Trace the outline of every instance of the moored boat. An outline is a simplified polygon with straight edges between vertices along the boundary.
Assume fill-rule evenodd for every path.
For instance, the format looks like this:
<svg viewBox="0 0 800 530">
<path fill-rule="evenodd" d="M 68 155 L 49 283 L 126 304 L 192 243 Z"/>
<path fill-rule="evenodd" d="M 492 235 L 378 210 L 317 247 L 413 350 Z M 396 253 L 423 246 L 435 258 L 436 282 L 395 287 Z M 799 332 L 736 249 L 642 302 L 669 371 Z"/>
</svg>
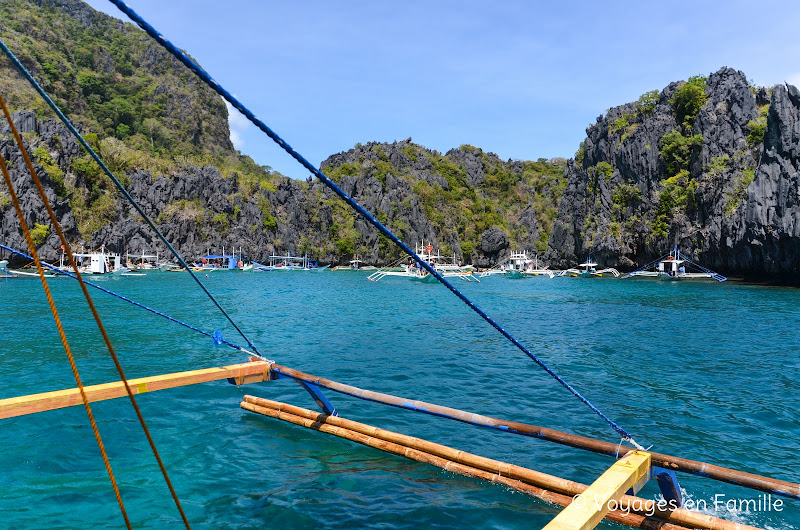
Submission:
<svg viewBox="0 0 800 530">
<path fill-rule="evenodd" d="M 597 269 L 598 263 L 592 261 L 590 257 L 587 257 L 586 261 L 578 266 L 578 268 L 572 268 L 562 271 L 558 276 L 564 276 L 588 278 L 601 277 L 605 274 L 609 273 L 618 278 L 620 274 L 616 269 L 612 268 Z"/>
<path fill-rule="evenodd" d="M 136 273 L 138 274 L 150 271 L 163 271 L 171 267 L 165 263 L 162 263 L 158 253 L 150 254 L 143 252 L 138 254 L 134 254 L 127 252 L 125 256 L 125 267 L 130 271 L 124 275 L 131 275 L 131 273 Z"/>
<path fill-rule="evenodd" d="M 377 270 L 377 267 L 370 265 L 364 265 L 362 260 L 357 256 L 359 255 L 354 255 L 352 260 L 351 260 L 345 265 L 339 265 L 332 268 L 329 270 L 338 271 L 356 271 Z"/>
<path fill-rule="evenodd" d="M 470 281 L 480 282 L 476 275 L 472 275 L 475 268 L 471 265 L 464 265 L 458 262 L 455 255 L 451 259 L 443 257 L 439 250 L 434 253 L 434 248 L 429 242 L 426 246 L 424 242 L 415 246 L 415 253 L 444 278 L 458 278 L 464 281 Z M 428 283 L 434 283 L 438 281 L 435 276 L 422 267 L 416 262 L 411 262 L 402 265 L 401 270 L 394 270 L 392 266 L 379 269 L 367 278 L 372 281 L 378 281 L 387 276 L 403 277 L 417 282 Z"/>
<path fill-rule="evenodd" d="M 204 272 L 217 271 L 239 271 L 252 270 L 253 264 L 246 264 L 241 257 L 233 254 L 209 254 L 202 257 L 200 263 L 195 263 L 193 270 Z"/>
<path fill-rule="evenodd" d="M 715 280 L 719 282 L 727 281 L 726 277 L 695 262 L 685 255 L 680 252 L 676 245 L 669 253 L 624 276 L 623 279 L 637 277 L 647 277 L 670 281 L 685 280 Z"/>
<path fill-rule="evenodd" d="M 278 255 L 274 253 L 270 256 L 268 264 L 262 264 L 257 262 L 253 262 L 253 270 L 257 272 L 282 271 L 319 271 L 327 269 L 328 265 L 320 267 L 318 260 L 310 258 L 306 252 L 303 256 L 293 256 L 288 250 L 286 255 Z"/>
<path fill-rule="evenodd" d="M 548 275 L 551 279 L 556 275 L 546 267 L 540 268 L 538 261 L 538 255 L 535 255 L 533 259 L 529 258 L 525 250 L 517 252 L 512 252 L 506 263 L 502 265 L 500 270 L 509 278 L 518 279 L 535 276 Z M 492 274 L 490 272 L 486 275 Z"/>
<path fill-rule="evenodd" d="M 531 261 L 528 257 L 526 252 L 524 251 L 518 252 L 512 251 L 507 263 L 502 268 L 506 277 L 514 279 L 520 279 L 525 278 L 524 270 L 530 266 Z"/>
<path fill-rule="evenodd" d="M 93 252 L 79 252 L 74 254 L 75 259 L 81 273 L 84 274 L 101 275 L 106 274 L 114 274 L 121 275 L 129 270 L 122 265 L 120 254 L 109 252 L 104 244 L 100 248 Z"/>
</svg>

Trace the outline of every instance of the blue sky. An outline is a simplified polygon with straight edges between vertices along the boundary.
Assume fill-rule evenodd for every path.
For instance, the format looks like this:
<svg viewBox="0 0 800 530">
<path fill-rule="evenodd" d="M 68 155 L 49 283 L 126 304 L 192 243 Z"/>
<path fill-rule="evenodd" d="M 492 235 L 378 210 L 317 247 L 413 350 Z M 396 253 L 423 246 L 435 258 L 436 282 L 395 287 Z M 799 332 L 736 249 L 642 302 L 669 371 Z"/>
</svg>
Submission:
<svg viewBox="0 0 800 530">
<path fill-rule="evenodd" d="M 589 125 L 608 108 L 638 99 L 640 94 L 696 74 L 708 74 L 726 65 L 743 71 L 756 84 L 769 86 L 786 81 L 800 86 L 800 40 L 795 37 L 800 24 L 800 4 L 779 1 L 761 9 L 751 2 L 563 2 L 559 3 L 450 1 L 324 1 L 281 2 L 257 0 L 126 0 L 129 5 L 178 46 L 188 51 L 214 78 L 316 166 L 332 154 L 352 148 L 357 143 L 411 139 L 421 145 L 444 152 L 467 142 L 503 157 L 528 160 L 574 155 Z M 239 115 L 231 116 L 233 144 L 260 163 L 298 179 L 309 174 Z M 126 20 L 107 0 L 90 0 L 89 5 Z"/>
</svg>

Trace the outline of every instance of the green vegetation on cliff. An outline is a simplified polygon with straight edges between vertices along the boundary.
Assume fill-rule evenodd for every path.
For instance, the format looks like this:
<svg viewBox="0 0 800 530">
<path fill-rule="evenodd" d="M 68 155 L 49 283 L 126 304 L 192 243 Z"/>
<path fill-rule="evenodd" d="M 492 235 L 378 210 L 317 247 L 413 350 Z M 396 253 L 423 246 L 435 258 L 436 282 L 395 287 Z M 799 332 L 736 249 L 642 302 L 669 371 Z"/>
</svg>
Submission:
<svg viewBox="0 0 800 530">
<path fill-rule="evenodd" d="M 670 102 L 672 104 L 678 123 L 682 125 L 685 130 L 691 130 L 695 118 L 707 100 L 707 96 L 705 92 L 707 81 L 707 76 L 691 76 L 688 81 L 680 86 L 675 92 Z"/>
<path fill-rule="evenodd" d="M 659 100 L 659 90 L 652 90 L 645 93 L 638 99 L 637 104 L 640 113 L 647 116 L 651 116 Z"/>
<path fill-rule="evenodd" d="M 669 232 L 669 224 L 675 215 L 685 211 L 694 204 L 694 196 L 699 184 L 691 177 L 690 162 L 703 143 L 703 134 L 692 134 L 694 120 L 708 98 L 705 92 L 707 78 L 702 76 L 694 76 L 676 90 L 670 102 L 673 108 L 676 120 L 681 126 L 681 130 L 676 129 L 667 133 L 659 140 L 660 156 L 664 162 L 668 176 L 659 183 L 662 185 L 656 210 L 656 216 L 652 224 L 652 237 L 665 237 Z"/>
<path fill-rule="evenodd" d="M 222 100 L 211 90 L 203 86 L 181 65 L 168 57 L 161 47 L 137 28 L 95 11 L 79 0 L 65 0 L 61 2 L 34 2 L 27 0 L 4 0 L 0 5 L 0 17 L 4 41 L 53 99 L 73 120 L 100 137 L 114 137 L 137 149 L 159 155 L 212 153 L 217 155 L 233 153 L 228 133 L 226 108 Z M 33 109 L 41 117 L 49 115 L 44 103 L 5 59 L 0 62 L 0 89 L 9 96 L 9 105 L 15 109 Z"/>
<path fill-rule="evenodd" d="M 702 135 L 683 135 L 679 130 L 673 130 L 662 137 L 659 143 L 660 151 L 660 155 L 664 162 L 667 170 L 670 176 L 675 176 L 681 171 L 688 171 L 691 158 L 696 149 L 702 145 L 703 138 Z"/>
<path fill-rule="evenodd" d="M 127 171 L 146 170 L 155 176 L 172 175 L 190 167 L 215 166 L 226 177 L 237 175 L 241 194 L 250 199 L 260 190 L 274 190 L 281 175 L 234 150 L 229 138 L 226 108 L 222 99 L 137 28 L 96 11 L 79 0 L 43 1 L 7 0 L 0 3 L 1 30 L 4 41 L 73 122 L 83 128 L 85 138 L 124 185 L 128 183 Z M 117 191 L 108 178 L 86 154 L 76 159 L 56 162 L 58 153 L 39 142 L 36 132 L 26 135 L 34 147 L 32 155 L 48 176 L 59 198 L 67 198 L 77 221 L 81 235 L 86 239 L 117 216 Z M 6 58 L 0 61 L 0 89 L 13 112 L 25 109 L 34 110 L 39 119 L 55 116 Z M 265 228 L 274 227 L 276 220 L 267 216 L 264 220 Z M 223 228 L 230 224 L 220 218 L 214 222 Z"/>
<path fill-rule="evenodd" d="M 30 230 L 31 238 L 35 247 L 39 246 L 43 243 L 50 233 L 51 226 L 48 224 L 41 224 L 37 222 Z"/>
<path fill-rule="evenodd" d="M 333 157 L 338 162 L 325 164 L 321 170 L 341 185 L 347 179 L 361 182 L 360 186 L 369 188 L 371 178 L 379 180 L 384 203 L 389 207 L 375 212 L 378 220 L 390 227 L 402 238 L 413 235 L 411 225 L 418 211 L 440 236 L 439 245 L 444 253 L 459 253 L 468 261 L 480 246 L 482 236 L 490 227 L 497 227 L 506 233 L 512 246 L 545 251 L 556 215 L 558 203 L 565 186 L 564 172 L 567 162 L 563 159 L 503 162 L 496 156 L 471 145 L 464 145 L 443 155 L 407 141 L 393 144 L 357 145 L 353 150 Z M 350 223 L 339 218 L 332 229 L 331 237 L 342 255 L 351 248 L 358 252 L 357 243 L 361 236 Z M 443 241 L 458 241 L 460 248 L 454 248 Z M 392 182 L 395 189 L 388 189 L 387 182 Z"/>
<path fill-rule="evenodd" d="M 763 143 L 767 124 L 767 117 L 769 110 L 769 104 L 758 107 L 759 115 L 758 117 L 748 122 L 747 126 L 749 133 L 747 138 L 749 146 L 756 146 Z"/>
</svg>

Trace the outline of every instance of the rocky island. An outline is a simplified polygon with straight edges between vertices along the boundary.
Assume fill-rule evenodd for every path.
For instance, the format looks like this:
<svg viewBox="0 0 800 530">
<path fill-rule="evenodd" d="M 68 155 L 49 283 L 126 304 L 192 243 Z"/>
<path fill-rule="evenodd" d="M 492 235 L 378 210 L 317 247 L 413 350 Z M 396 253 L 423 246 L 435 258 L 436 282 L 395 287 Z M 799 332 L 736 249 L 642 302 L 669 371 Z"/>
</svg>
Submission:
<svg viewBox="0 0 800 530">
<path fill-rule="evenodd" d="M 728 275 L 793 282 L 798 272 L 800 193 L 800 91 L 794 86 L 755 87 L 742 72 L 725 67 L 709 75 L 677 81 L 600 115 L 571 159 L 505 160 L 468 144 L 440 154 L 408 139 L 389 143 L 368 142 L 329 157 L 319 168 L 410 245 L 425 240 L 463 261 L 488 268 L 514 248 L 538 253 L 555 268 L 573 265 L 590 254 L 605 265 L 632 270 L 677 245 L 684 253 Z M 381 265 L 399 258 L 399 252 L 316 179 L 294 180 L 255 163 L 230 145 L 225 104 L 130 24 L 124 24 L 75 0 L 10 1 L 0 7 L 6 41 L 82 128 L 82 132 L 177 249 L 186 256 L 196 257 L 214 249 L 241 247 L 247 257 L 259 261 L 274 252 L 311 253 L 323 263 L 345 263 L 356 253 L 368 264 Z M 0 90 L 16 111 L 14 116 L 72 244 L 94 249 L 102 244 L 117 252 L 165 251 L 105 176 L 60 123 L 56 122 L 6 61 L 0 62 Z M 0 148 L 8 163 L 41 254 L 55 255 L 60 244 L 37 200 L 6 123 L 0 124 Z M 11 247 L 26 248 L 6 191 L 0 190 L 0 238 Z"/>
</svg>

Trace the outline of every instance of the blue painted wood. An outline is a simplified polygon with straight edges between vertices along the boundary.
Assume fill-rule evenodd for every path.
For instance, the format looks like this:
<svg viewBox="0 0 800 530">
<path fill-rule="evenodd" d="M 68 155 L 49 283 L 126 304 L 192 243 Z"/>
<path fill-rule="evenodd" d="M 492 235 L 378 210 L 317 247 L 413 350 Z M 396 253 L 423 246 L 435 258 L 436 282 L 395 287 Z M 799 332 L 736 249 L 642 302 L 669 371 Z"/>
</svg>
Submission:
<svg viewBox="0 0 800 530">
<path fill-rule="evenodd" d="M 683 503 L 680 485 L 677 477 L 674 471 L 665 469 L 658 467 L 653 467 L 653 473 L 663 497 L 672 507 L 673 503 L 677 507 L 682 507 Z"/>
<path fill-rule="evenodd" d="M 287 379 L 296 381 L 308 392 L 325 415 L 339 416 L 334 406 L 333 406 L 317 385 L 298 379 L 289 376 L 278 371 L 272 370 L 271 373 L 271 377 L 273 380 L 278 379 Z"/>
<path fill-rule="evenodd" d="M 338 415 L 334 406 L 329 401 L 323 393 L 320 388 L 315 385 L 300 381 L 300 385 L 311 395 L 315 402 L 326 415 L 336 416 Z"/>
</svg>

